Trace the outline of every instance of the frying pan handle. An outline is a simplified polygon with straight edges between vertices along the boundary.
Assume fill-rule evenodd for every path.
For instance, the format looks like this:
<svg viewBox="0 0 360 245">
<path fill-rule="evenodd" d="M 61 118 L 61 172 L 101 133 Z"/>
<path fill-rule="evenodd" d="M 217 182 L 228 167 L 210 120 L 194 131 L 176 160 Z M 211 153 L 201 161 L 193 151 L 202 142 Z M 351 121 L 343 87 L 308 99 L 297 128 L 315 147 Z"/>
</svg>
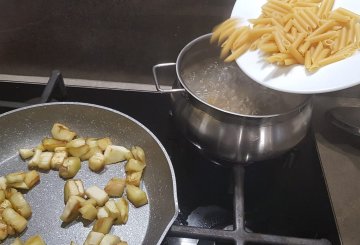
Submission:
<svg viewBox="0 0 360 245">
<path fill-rule="evenodd" d="M 160 85 L 159 80 L 158 82 L 157 70 L 161 68 L 170 66 L 174 66 L 177 64 L 175 63 L 161 63 L 163 64 L 158 64 L 153 66 L 152 70 L 155 84 L 156 90 L 162 93 L 168 93 L 179 92 L 183 92 L 186 90 L 184 89 L 166 89 L 166 90 L 161 88 Z"/>
</svg>

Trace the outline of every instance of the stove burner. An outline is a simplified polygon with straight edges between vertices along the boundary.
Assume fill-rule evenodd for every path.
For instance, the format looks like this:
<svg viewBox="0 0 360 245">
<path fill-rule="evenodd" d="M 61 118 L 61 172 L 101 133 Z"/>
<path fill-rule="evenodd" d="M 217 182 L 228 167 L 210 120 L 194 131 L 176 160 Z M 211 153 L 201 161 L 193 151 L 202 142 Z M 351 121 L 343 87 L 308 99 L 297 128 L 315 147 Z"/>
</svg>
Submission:
<svg viewBox="0 0 360 245">
<path fill-rule="evenodd" d="M 205 240 L 211 240 L 221 242 L 231 242 L 237 245 L 242 245 L 251 243 L 256 244 L 273 244 L 296 245 L 328 245 L 332 243 L 325 239 L 308 239 L 264 234 L 245 232 L 244 221 L 244 174 L 245 170 L 243 166 L 237 165 L 233 169 L 235 183 L 234 188 L 234 195 L 233 199 L 234 205 L 234 230 L 228 230 L 203 228 L 188 226 L 173 225 L 169 231 L 168 236 L 183 237 Z"/>
<path fill-rule="evenodd" d="M 13 108 L 19 108 L 32 105 L 34 104 L 43 103 L 54 101 L 55 96 L 55 92 L 58 90 L 60 96 L 60 100 L 64 100 L 67 94 L 65 84 L 62 75 L 60 71 L 56 70 L 52 71 L 51 75 L 40 97 L 38 98 L 33 98 L 25 102 L 6 101 L 0 100 L 0 107 Z"/>
<path fill-rule="evenodd" d="M 33 98 L 34 91 L 38 93 L 41 86 L 7 83 L 0 91 L 2 98 L 11 99 L 16 96 L 19 102 L 7 101 L 0 101 L 0 107 L 17 108 L 32 104 L 49 102 L 54 100 L 56 95 L 61 95 L 55 99 L 63 100 L 67 94 L 67 100 L 99 104 L 127 113 L 142 122 L 159 137 L 171 157 L 177 178 L 180 212 L 164 241 L 163 245 L 223 245 L 234 244 L 239 245 L 246 244 L 327 245 L 331 243 L 327 240 L 314 238 L 325 237 L 335 244 L 340 244 L 319 162 L 313 139 L 309 133 L 304 143 L 280 158 L 247 166 L 245 176 L 245 168 L 241 166 L 226 168 L 213 164 L 197 151 L 194 146 L 185 140 L 174 127 L 174 123 L 168 114 L 170 107 L 167 95 L 126 91 L 118 91 L 65 87 L 60 71 L 54 71 L 40 98 Z M 26 87 L 25 93 L 17 87 Z M 153 110 L 154 103 L 158 106 L 158 110 Z M 118 103 L 120 98 L 123 103 Z"/>
</svg>

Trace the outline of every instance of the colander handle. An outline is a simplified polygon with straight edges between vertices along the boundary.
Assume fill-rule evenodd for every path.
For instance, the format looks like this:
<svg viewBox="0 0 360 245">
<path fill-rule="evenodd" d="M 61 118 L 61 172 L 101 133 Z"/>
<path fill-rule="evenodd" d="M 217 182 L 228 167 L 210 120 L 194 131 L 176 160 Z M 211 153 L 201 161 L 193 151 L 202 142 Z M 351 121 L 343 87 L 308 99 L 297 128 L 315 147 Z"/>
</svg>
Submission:
<svg viewBox="0 0 360 245">
<path fill-rule="evenodd" d="M 152 69 L 155 84 L 156 90 L 162 93 L 168 93 L 179 92 L 183 92 L 186 90 L 181 88 L 179 89 L 163 89 L 160 87 L 160 83 L 159 83 L 157 74 L 157 70 L 161 68 L 170 66 L 174 66 L 177 64 L 175 63 L 163 63 L 155 65 L 154 65 Z"/>
</svg>

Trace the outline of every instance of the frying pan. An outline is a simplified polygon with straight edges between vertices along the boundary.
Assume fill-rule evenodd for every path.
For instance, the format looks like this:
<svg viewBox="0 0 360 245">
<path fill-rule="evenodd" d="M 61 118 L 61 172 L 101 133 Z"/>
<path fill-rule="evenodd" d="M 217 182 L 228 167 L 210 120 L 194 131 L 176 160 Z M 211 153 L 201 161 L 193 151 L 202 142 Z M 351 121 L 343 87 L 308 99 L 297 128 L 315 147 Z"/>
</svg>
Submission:
<svg viewBox="0 0 360 245">
<path fill-rule="evenodd" d="M 44 137 L 51 136 L 50 131 L 55 122 L 63 123 L 83 137 L 104 137 L 109 136 L 114 144 L 124 146 L 128 148 L 134 145 L 140 145 L 145 150 L 147 166 L 145 171 L 141 188 L 146 191 L 149 199 L 149 204 L 137 209 L 130 204 L 129 211 L 129 219 L 126 225 L 116 225 L 112 227 L 111 233 L 119 236 L 130 245 L 149 244 L 160 244 L 178 213 L 175 176 L 170 159 L 160 141 L 144 126 L 132 118 L 117 111 L 96 105 L 80 103 L 51 103 L 32 106 L 16 110 L 0 115 L 0 140 L 1 144 L 0 151 L 0 176 L 13 172 L 27 170 L 27 164 L 18 155 L 18 148 L 29 148 L 38 145 Z M 28 223 L 28 227 L 20 237 L 24 240 L 33 235 L 40 234 L 49 245 L 64 245 L 74 241 L 78 244 L 82 244 L 93 225 L 79 219 L 69 224 L 63 224 L 59 218 L 64 207 L 63 196 L 64 180 L 60 178 L 57 171 L 50 170 L 49 172 L 41 172 L 41 179 L 39 184 L 25 194 L 26 199 L 32 208 L 33 214 Z M 94 185 L 103 188 L 111 177 L 120 177 L 125 176 L 123 164 L 108 165 L 100 174 L 91 172 L 88 168 L 86 163 L 82 163 L 82 167 L 75 178 L 83 180 L 85 188 Z M 4 244 L 10 244 L 14 238 L 8 238 Z"/>
</svg>

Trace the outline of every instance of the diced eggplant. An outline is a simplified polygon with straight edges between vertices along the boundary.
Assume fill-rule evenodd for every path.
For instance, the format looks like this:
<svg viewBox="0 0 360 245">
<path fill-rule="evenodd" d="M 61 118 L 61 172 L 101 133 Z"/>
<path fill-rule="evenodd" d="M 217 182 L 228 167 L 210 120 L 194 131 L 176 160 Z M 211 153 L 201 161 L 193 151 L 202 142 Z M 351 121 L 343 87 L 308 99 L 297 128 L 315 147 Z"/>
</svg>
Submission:
<svg viewBox="0 0 360 245">
<path fill-rule="evenodd" d="M 122 146 L 112 145 L 108 145 L 104 153 L 105 159 L 105 164 L 111 164 L 119 162 L 130 159 L 132 156 L 131 151 L 126 148 Z"/>
<path fill-rule="evenodd" d="M 102 233 L 103 234 L 108 234 L 110 231 L 113 224 L 113 218 L 109 217 L 105 217 L 107 218 L 101 218 L 97 220 L 96 221 L 93 227 L 93 231 Z"/>
<path fill-rule="evenodd" d="M 26 245 L 46 245 L 46 244 L 40 235 L 36 235 L 31 237 L 23 244 Z"/>
<path fill-rule="evenodd" d="M 109 217 L 113 217 L 111 218 L 116 219 L 119 215 L 120 217 L 120 210 L 118 209 L 114 200 L 110 200 L 106 202 L 104 207 L 106 208 L 109 214 Z"/>
<path fill-rule="evenodd" d="M 112 178 L 107 184 L 104 189 L 107 194 L 111 197 L 121 197 L 123 194 L 125 187 L 125 179 L 116 178 Z"/>
<path fill-rule="evenodd" d="M 87 196 L 87 197 L 95 199 L 99 207 L 104 206 L 105 203 L 109 200 L 109 196 L 108 195 L 104 190 L 99 188 L 100 187 L 94 186 L 90 186 L 92 187 L 87 188 L 85 192 L 85 193 Z"/>
<path fill-rule="evenodd" d="M 27 221 L 24 217 L 19 214 L 13 209 L 9 207 L 5 209 L 2 214 L 3 219 L 6 223 L 14 228 L 16 232 L 21 233 L 25 229 L 27 225 Z"/>
<path fill-rule="evenodd" d="M 58 147 L 57 149 L 56 147 L 55 152 L 51 160 L 51 164 L 50 164 L 52 169 L 58 170 L 63 163 L 64 161 L 68 156 L 68 154 L 66 150 L 62 150 L 60 151 Z M 64 149 L 66 149 L 65 147 Z"/>
<path fill-rule="evenodd" d="M 34 154 L 34 150 L 32 149 L 19 149 L 19 153 L 22 159 L 24 159 L 24 160 L 29 158 L 33 156 Z"/>
<path fill-rule="evenodd" d="M 88 235 L 84 243 L 84 245 L 99 245 L 104 236 L 104 234 L 99 232 L 91 231 Z"/>
<path fill-rule="evenodd" d="M 129 162 L 128 160 L 125 166 L 125 169 L 126 173 L 138 172 L 143 171 L 143 170 L 146 166 L 146 164 L 138 160 L 134 159 L 130 159 Z"/>
<path fill-rule="evenodd" d="M 82 181 L 78 179 L 72 179 L 66 181 L 64 187 L 64 202 L 67 203 L 67 202 L 71 195 L 72 196 L 78 196 L 83 197 L 85 194 L 84 186 Z"/>
<path fill-rule="evenodd" d="M 91 157 L 97 153 L 103 154 L 102 153 L 102 152 L 100 148 L 98 146 L 92 147 L 89 146 L 89 149 L 85 154 L 81 155 L 80 159 L 83 161 L 89 160 Z"/>
<path fill-rule="evenodd" d="M 109 217 L 109 213 L 105 207 L 100 207 L 99 209 L 98 207 L 97 215 L 97 219 Z"/>
<path fill-rule="evenodd" d="M 131 149 L 131 152 L 134 158 L 135 159 L 140 161 L 144 163 L 145 163 L 145 155 L 144 151 L 141 147 L 137 146 L 133 146 Z"/>
<path fill-rule="evenodd" d="M 112 145 L 112 143 L 110 139 L 111 138 L 105 137 L 107 138 L 104 138 L 97 140 L 97 144 L 102 151 L 105 151 L 108 146 L 111 145 Z"/>
<path fill-rule="evenodd" d="M 104 168 L 105 164 L 105 158 L 103 154 L 99 152 L 97 153 L 96 153 L 92 156 L 90 158 L 88 162 L 89 167 L 91 171 L 97 172 L 101 171 Z"/>
<path fill-rule="evenodd" d="M 52 152 L 58 147 L 64 147 L 66 145 L 67 141 L 64 141 L 51 138 L 45 138 L 42 140 L 42 144 L 45 150 Z"/>
<path fill-rule="evenodd" d="M 75 196 L 71 196 L 66 204 L 62 214 L 60 218 L 63 222 L 70 222 L 77 218 L 79 214 L 79 210 L 81 206 L 79 199 Z"/>
<path fill-rule="evenodd" d="M 126 185 L 126 191 L 128 200 L 136 207 L 140 207 L 148 203 L 148 201 L 146 193 L 138 187 L 133 185 Z"/>
<path fill-rule="evenodd" d="M 65 159 L 63 163 L 60 167 L 59 170 L 59 174 L 61 177 L 66 179 L 73 178 L 81 168 L 81 163 L 79 158 L 77 157 L 69 157 Z"/>
<path fill-rule="evenodd" d="M 6 183 L 9 184 L 23 182 L 25 178 L 25 172 L 14 172 L 16 173 L 11 173 L 5 176 L 6 180 Z"/>
<path fill-rule="evenodd" d="M 50 170 L 51 166 L 51 160 L 54 154 L 53 152 L 42 152 L 40 155 L 40 159 L 38 163 L 38 167 L 43 170 Z"/>
<path fill-rule="evenodd" d="M 19 213 L 22 216 L 27 219 L 31 216 L 32 212 L 31 208 L 28 202 L 27 202 L 21 192 L 15 192 L 9 199 L 10 203 L 11 202 L 13 209 Z"/>
<path fill-rule="evenodd" d="M 90 204 L 87 204 L 83 206 L 79 209 L 79 211 L 84 219 L 92 221 L 92 220 L 96 219 L 97 215 L 97 210 L 94 206 Z"/>
<path fill-rule="evenodd" d="M 118 209 L 120 212 L 120 217 L 119 215 L 115 221 L 116 224 L 126 224 L 128 220 L 129 210 L 129 206 L 128 201 L 124 198 L 120 198 L 116 203 L 116 205 Z"/>
<path fill-rule="evenodd" d="M 67 127 L 64 125 L 59 123 L 55 123 L 52 128 L 51 132 L 54 139 L 66 141 L 68 142 L 72 140 L 76 135 L 76 133 L 72 131 Z"/>
<path fill-rule="evenodd" d="M 28 172 L 25 175 L 24 183 L 25 183 L 30 190 L 34 185 L 40 181 L 40 176 L 38 172 L 34 170 L 32 170 Z"/>
<path fill-rule="evenodd" d="M 100 243 L 100 245 L 116 245 L 121 242 L 121 240 L 118 236 L 110 234 L 106 234 L 103 238 Z"/>
<path fill-rule="evenodd" d="M 19 239 L 21 238 L 16 238 L 13 242 L 13 243 L 10 244 L 12 245 L 23 245 L 24 243 Z"/>
<path fill-rule="evenodd" d="M 67 148 L 67 150 L 71 156 L 77 157 L 81 158 L 80 157 L 85 154 L 89 151 L 89 146 L 85 144 L 85 145 L 78 147 Z"/>
<path fill-rule="evenodd" d="M 126 176 L 126 184 L 129 184 L 134 185 L 138 187 L 140 186 L 142 175 L 142 171 L 138 172 L 136 172 L 128 173 Z"/>
<path fill-rule="evenodd" d="M 37 167 L 40 161 L 40 158 L 42 151 L 41 149 L 35 149 L 35 152 L 33 156 L 28 163 L 28 167 L 33 168 L 33 167 Z"/>
</svg>

